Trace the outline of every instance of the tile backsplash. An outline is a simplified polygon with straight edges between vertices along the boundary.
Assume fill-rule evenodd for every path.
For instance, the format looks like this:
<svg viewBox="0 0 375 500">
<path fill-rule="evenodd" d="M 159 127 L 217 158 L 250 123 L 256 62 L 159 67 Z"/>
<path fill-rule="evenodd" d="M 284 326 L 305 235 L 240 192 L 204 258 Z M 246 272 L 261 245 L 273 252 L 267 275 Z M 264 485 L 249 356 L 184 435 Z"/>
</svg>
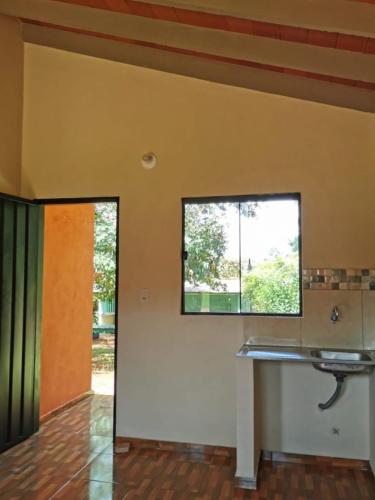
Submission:
<svg viewBox="0 0 375 500">
<path fill-rule="evenodd" d="M 273 317 L 252 316 L 244 317 L 244 332 L 245 340 L 251 339 L 252 344 L 269 345 L 274 345 L 297 346 L 301 345 L 301 318 Z"/>
<path fill-rule="evenodd" d="M 303 269 L 303 289 L 320 290 L 375 290 L 375 269 L 337 269 L 318 268 L 314 269 Z"/>
</svg>

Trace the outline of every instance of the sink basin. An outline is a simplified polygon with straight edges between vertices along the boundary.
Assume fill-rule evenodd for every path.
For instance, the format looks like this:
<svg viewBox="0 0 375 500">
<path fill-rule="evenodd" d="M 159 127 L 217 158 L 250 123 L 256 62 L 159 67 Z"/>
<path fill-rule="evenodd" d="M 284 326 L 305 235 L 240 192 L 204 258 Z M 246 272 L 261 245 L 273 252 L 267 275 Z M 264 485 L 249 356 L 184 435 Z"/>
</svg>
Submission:
<svg viewBox="0 0 375 500">
<path fill-rule="evenodd" d="M 323 371 L 333 373 L 353 374 L 356 373 L 368 373 L 371 369 L 371 367 L 360 363 L 364 361 L 371 361 L 372 359 L 369 355 L 360 351 L 348 351 L 314 350 L 310 354 L 319 361 L 313 363 L 314 368 Z M 344 363 L 348 361 L 348 364 Z M 358 361 L 358 364 L 354 363 Z"/>
<path fill-rule="evenodd" d="M 311 355 L 317 358 L 327 361 L 371 361 L 371 357 L 367 354 L 362 352 L 354 351 L 339 351 L 319 350 L 311 351 Z"/>
</svg>

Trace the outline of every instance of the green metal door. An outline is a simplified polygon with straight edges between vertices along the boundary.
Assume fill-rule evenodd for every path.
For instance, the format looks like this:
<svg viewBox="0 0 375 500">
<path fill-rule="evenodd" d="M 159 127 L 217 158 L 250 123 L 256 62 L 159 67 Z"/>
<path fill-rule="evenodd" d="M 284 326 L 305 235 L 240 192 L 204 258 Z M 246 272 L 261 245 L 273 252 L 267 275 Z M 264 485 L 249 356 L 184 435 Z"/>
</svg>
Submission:
<svg viewBox="0 0 375 500">
<path fill-rule="evenodd" d="M 40 341 L 42 269 L 43 219 L 43 207 L 14 199 L 0 199 L 0 452 L 14 445 L 28 437 L 39 429 L 40 355 Z"/>
</svg>

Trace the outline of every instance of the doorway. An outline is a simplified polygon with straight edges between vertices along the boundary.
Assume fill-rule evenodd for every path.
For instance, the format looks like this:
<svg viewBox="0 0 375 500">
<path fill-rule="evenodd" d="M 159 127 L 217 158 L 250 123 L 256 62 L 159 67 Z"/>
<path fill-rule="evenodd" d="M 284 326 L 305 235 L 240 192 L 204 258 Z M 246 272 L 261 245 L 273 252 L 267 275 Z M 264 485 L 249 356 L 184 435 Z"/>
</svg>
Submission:
<svg viewBox="0 0 375 500">
<path fill-rule="evenodd" d="M 0 452 L 11 447 L 30 436 L 39 429 L 40 415 L 40 397 L 41 369 L 40 336 L 42 320 L 41 306 L 45 295 L 43 291 L 43 253 L 45 233 L 43 229 L 43 208 L 54 205 L 62 207 L 75 206 L 87 207 L 99 203 L 111 203 L 115 205 L 116 220 L 114 304 L 118 299 L 118 258 L 119 198 L 93 198 L 42 200 L 29 200 L 0 194 L 0 258 L 1 288 L 0 362 L 1 369 L 0 392 L 2 403 L 0 411 Z M 55 380 L 50 379 L 50 391 L 57 394 L 66 386 L 62 374 L 69 371 L 70 359 L 62 366 L 52 366 L 55 370 Z M 60 304 L 56 301 L 52 315 L 52 327 L 54 316 L 56 326 L 60 321 L 69 323 L 69 309 L 64 305 L 64 298 Z M 66 289 L 65 299 L 70 292 L 77 304 L 77 308 L 81 307 L 78 285 L 82 280 L 79 272 Z M 51 290 L 60 286 L 66 287 L 67 278 L 62 271 L 52 277 Z M 93 314 L 93 305 L 91 301 L 89 323 L 90 333 L 89 344 L 91 358 Z M 113 372 L 116 372 L 117 335 L 114 335 L 113 350 Z M 56 341 L 56 346 L 65 349 L 64 335 Z M 114 331 L 117 331 L 117 306 L 113 312 Z M 69 242 L 75 242 L 74 238 L 66 238 L 60 246 L 69 246 Z M 51 258 L 58 261 L 58 246 L 56 246 Z M 78 365 L 83 359 L 74 354 L 71 358 Z M 113 420 L 113 438 L 115 435 L 115 410 Z M 74 385 L 78 379 L 71 379 L 69 384 Z M 61 410 L 65 405 L 58 405 L 57 411 Z M 74 403 L 74 398 L 66 403 Z M 74 270 L 79 271 L 79 265 Z"/>
<path fill-rule="evenodd" d="M 91 390 L 96 394 L 114 396 L 114 362 L 116 330 L 115 321 L 115 315 L 117 307 L 115 295 L 116 289 L 116 245 L 117 205 L 109 202 L 101 203 L 94 204 L 94 243 L 93 254 L 94 270 L 93 289 L 92 362 Z"/>
<path fill-rule="evenodd" d="M 118 199 L 108 198 L 41 200 L 45 208 L 43 302 L 42 325 L 41 361 L 41 420 L 93 394 L 106 396 L 107 403 L 112 405 L 115 392 L 115 380 L 117 337 L 118 229 L 119 225 L 118 214 L 119 204 Z M 54 390 L 57 386 L 62 387 L 58 392 Z"/>
</svg>

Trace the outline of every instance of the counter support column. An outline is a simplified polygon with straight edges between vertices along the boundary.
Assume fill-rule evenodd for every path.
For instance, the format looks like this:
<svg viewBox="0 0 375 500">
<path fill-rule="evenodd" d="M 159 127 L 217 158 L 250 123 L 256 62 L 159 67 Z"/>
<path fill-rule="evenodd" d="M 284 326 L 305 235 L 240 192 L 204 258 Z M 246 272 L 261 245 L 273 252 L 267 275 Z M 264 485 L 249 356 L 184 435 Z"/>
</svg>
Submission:
<svg viewBox="0 0 375 500">
<path fill-rule="evenodd" d="M 237 462 L 236 477 L 241 487 L 251 489 L 256 489 L 256 482 L 260 451 L 257 445 L 255 410 L 255 384 L 254 361 L 251 359 L 236 357 L 236 385 L 237 417 Z"/>
</svg>

